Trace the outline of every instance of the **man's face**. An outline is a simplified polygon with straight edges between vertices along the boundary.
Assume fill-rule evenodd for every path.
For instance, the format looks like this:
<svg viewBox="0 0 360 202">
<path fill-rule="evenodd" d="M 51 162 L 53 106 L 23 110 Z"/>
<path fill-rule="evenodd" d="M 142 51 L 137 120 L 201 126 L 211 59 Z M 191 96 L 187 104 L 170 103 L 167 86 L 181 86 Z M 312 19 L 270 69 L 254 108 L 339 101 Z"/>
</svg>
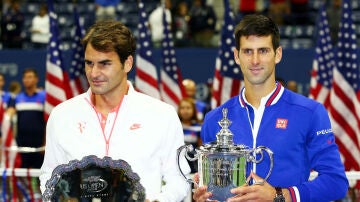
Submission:
<svg viewBox="0 0 360 202">
<path fill-rule="evenodd" d="M 36 87 L 38 82 L 38 77 L 34 74 L 36 73 L 31 72 L 28 72 L 24 73 L 24 74 L 22 79 L 24 88 L 32 88 Z"/>
<path fill-rule="evenodd" d="M 132 64 L 132 55 L 127 59 L 124 64 L 125 65 L 121 64 L 120 59 L 116 52 L 100 52 L 94 49 L 91 44 L 88 44 L 85 51 L 85 70 L 88 81 L 92 91 L 95 94 L 106 95 L 114 93 L 118 93 L 121 88 L 127 86 L 126 79 L 127 81 L 127 73 L 131 70 Z"/>
<path fill-rule="evenodd" d="M 239 51 L 235 49 L 234 52 L 234 57 L 237 64 L 239 64 L 244 77 L 245 82 L 248 82 L 253 85 L 259 85 L 264 83 L 270 79 L 275 80 L 275 65 L 281 60 L 282 54 L 282 50 L 280 46 L 274 52 L 272 43 L 271 36 L 256 36 L 252 35 L 247 37 L 243 36 L 240 39 L 240 47 Z"/>
</svg>

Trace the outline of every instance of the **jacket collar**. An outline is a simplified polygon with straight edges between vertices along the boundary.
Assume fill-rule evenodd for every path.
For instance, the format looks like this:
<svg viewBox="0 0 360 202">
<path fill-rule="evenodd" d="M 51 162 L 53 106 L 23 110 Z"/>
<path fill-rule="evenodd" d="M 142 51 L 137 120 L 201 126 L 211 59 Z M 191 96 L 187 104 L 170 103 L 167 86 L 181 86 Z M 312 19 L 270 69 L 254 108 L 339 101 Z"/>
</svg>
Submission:
<svg viewBox="0 0 360 202">
<path fill-rule="evenodd" d="M 270 93 L 264 97 L 262 99 L 261 103 L 264 103 L 263 99 L 264 100 L 265 98 L 265 107 L 267 107 L 277 103 L 277 102 L 280 98 L 284 91 L 284 87 L 278 82 L 276 82 L 276 86 L 274 90 Z M 241 107 L 246 107 L 251 104 L 249 103 L 248 103 L 245 97 L 245 86 L 241 91 L 239 98 L 239 100 Z"/>
</svg>

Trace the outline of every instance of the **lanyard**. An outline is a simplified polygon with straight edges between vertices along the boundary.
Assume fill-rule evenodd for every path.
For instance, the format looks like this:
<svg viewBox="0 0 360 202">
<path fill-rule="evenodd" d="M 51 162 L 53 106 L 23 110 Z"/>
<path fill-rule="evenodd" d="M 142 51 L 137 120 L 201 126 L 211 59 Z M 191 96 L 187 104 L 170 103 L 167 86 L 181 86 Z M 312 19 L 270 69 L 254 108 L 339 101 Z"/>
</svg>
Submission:
<svg viewBox="0 0 360 202">
<path fill-rule="evenodd" d="M 122 97 L 119 104 L 115 110 L 115 117 L 111 127 L 110 132 L 108 136 L 107 137 L 105 133 L 105 129 L 106 128 L 102 127 L 101 119 L 100 121 L 100 116 L 99 116 L 97 111 L 95 107 L 92 108 L 94 109 L 98 119 L 100 125 L 102 129 L 102 132 L 104 140 L 106 145 L 105 154 L 107 157 L 109 154 L 109 145 L 110 141 L 113 131 L 115 125 L 119 112 L 119 110 L 121 106 L 123 99 Z"/>
</svg>

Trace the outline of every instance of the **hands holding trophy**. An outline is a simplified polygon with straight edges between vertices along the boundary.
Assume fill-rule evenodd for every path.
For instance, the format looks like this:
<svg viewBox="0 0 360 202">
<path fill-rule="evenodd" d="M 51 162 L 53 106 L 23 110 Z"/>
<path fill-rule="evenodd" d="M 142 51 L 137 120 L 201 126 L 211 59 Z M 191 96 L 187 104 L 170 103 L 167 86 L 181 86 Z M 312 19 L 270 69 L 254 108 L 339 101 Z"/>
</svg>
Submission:
<svg viewBox="0 0 360 202">
<path fill-rule="evenodd" d="M 198 183 L 191 179 L 187 179 L 188 182 L 193 183 L 198 187 L 203 188 L 203 186 L 207 186 L 207 191 L 212 193 L 209 200 L 224 201 L 231 197 L 236 196 L 230 190 L 245 184 L 248 185 L 263 184 L 271 174 L 273 166 L 273 153 L 269 148 L 262 146 L 257 147 L 253 149 L 241 144 L 236 146 L 233 142 L 233 135 L 229 128 L 231 122 L 227 117 L 228 110 L 225 107 L 222 111 L 224 117 L 218 122 L 222 129 L 216 134 L 217 141 L 210 144 L 205 144 L 194 150 L 196 154 L 193 158 L 187 154 L 195 149 L 192 146 L 193 145 L 184 145 L 178 149 L 178 158 L 185 149 L 185 156 L 188 160 L 193 161 L 198 160 Z M 270 168 L 264 180 L 256 181 L 255 177 L 257 177 L 254 173 L 250 172 L 253 163 L 257 164 L 261 162 L 263 158 L 263 153 L 264 151 L 270 156 Z M 246 176 L 246 173 L 251 173 L 250 176 Z M 256 158 L 257 153 L 261 158 Z"/>
</svg>

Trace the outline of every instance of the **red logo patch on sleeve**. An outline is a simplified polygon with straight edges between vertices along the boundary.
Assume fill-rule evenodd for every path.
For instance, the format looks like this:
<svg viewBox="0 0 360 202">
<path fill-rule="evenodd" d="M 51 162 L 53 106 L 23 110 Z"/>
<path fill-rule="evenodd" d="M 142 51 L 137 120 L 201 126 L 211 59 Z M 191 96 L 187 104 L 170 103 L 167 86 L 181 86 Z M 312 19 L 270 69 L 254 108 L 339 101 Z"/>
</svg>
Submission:
<svg viewBox="0 0 360 202">
<path fill-rule="evenodd" d="M 278 118 L 276 121 L 276 128 L 285 129 L 287 128 L 287 125 L 288 121 L 289 120 L 285 119 Z"/>
</svg>

